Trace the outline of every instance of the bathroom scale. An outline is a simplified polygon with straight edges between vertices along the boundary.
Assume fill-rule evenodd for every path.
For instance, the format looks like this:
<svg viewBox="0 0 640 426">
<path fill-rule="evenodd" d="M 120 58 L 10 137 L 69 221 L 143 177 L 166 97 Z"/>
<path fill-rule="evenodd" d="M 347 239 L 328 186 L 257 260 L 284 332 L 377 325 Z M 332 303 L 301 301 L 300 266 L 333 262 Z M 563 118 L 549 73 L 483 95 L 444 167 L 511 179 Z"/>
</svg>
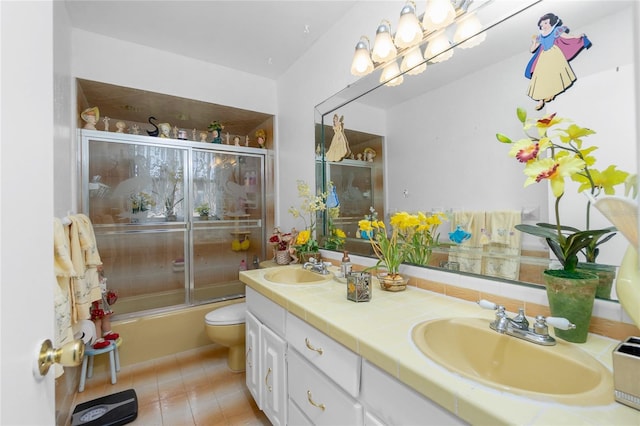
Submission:
<svg viewBox="0 0 640 426">
<path fill-rule="evenodd" d="M 130 389 L 99 398 L 77 405 L 72 415 L 71 426 L 110 426 L 123 425 L 132 422 L 137 418 L 138 408 L 138 403 L 137 396 L 134 389 Z"/>
</svg>

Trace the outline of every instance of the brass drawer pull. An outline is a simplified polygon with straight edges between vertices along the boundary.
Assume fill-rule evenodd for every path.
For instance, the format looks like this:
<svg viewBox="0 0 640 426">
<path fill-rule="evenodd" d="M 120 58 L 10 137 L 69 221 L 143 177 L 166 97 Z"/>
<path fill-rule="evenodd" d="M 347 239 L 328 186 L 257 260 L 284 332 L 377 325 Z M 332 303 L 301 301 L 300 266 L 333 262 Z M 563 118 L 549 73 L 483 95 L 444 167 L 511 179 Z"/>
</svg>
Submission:
<svg viewBox="0 0 640 426">
<path fill-rule="evenodd" d="M 308 338 L 305 338 L 305 343 L 308 349 L 318 352 L 321 356 L 323 353 L 323 349 L 321 348 L 316 348 L 311 345 Z"/>
<path fill-rule="evenodd" d="M 317 404 L 317 403 L 313 401 L 311 391 L 309 390 L 308 389 L 307 394 L 308 400 L 310 404 L 322 410 L 323 411 L 325 411 L 326 407 L 324 404 Z"/>
<path fill-rule="evenodd" d="M 268 383 L 269 375 L 271 374 L 272 370 L 269 366 L 267 373 L 265 377 L 265 386 L 266 386 L 268 391 L 271 392 L 272 392 L 272 385 L 271 387 Z"/>
</svg>

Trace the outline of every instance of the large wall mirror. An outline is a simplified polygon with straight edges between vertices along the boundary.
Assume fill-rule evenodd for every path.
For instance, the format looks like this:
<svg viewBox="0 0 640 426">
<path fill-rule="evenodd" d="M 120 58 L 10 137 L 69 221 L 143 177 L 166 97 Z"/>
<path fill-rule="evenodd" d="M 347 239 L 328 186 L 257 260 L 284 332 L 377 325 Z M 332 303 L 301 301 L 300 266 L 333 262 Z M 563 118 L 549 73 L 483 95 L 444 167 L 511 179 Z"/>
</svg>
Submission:
<svg viewBox="0 0 640 426">
<path fill-rule="evenodd" d="M 546 184 L 524 185 L 523 167 L 507 155 L 509 148 L 495 140 L 498 132 L 517 138 L 523 137 L 522 127 L 516 116 L 516 107 L 525 108 L 531 118 L 554 113 L 595 131 L 587 143 L 598 146 L 597 160 L 602 169 L 611 163 L 632 174 L 637 173 L 636 101 L 633 94 L 639 74 L 634 59 L 634 39 L 633 1 L 588 1 L 584 2 L 543 0 L 526 2 L 500 1 L 474 2 L 486 39 L 476 47 L 463 49 L 452 43 L 450 50 L 454 54 L 444 62 L 428 57 L 426 70 L 418 75 L 405 74 L 402 84 L 392 87 L 379 81 L 382 69 L 378 69 L 316 106 L 316 157 L 318 186 L 325 189 L 332 176 L 340 175 L 342 188 L 350 186 L 347 166 L 360 166 L 358 157 L 337 162 L 328 161 L 323 154 L 330 146 L 334 133 L 334 117 L 343 118 L 347 139 L 353 138 L 353 154 L 363 153 L 361 162 L 366 165 L 365 148 L 372 147 L 376 152 L 368 179 L 374 179 L 372 193 L 352 179 L 351 183 L 360 193 L 372 196 L 343 218 L 341 223 L 352 227 L 368 210 L 367 202 L 386 218 L 397 211 L 444 211 L 452 218 L 471 212 L 519 211 L 521 223 L 553 222 L 553 199 Z M 577 78 L 574 84 L 537 112 L 534 101 L 527 94 L 529 81 L 523 74 L 531 56 L 530 50 L 532 36 L 538 34 L 538 19 L 549 12 L 556 14 L 570 30 L 570 35 L 586 34 L 593 44 L 569 62 Z M 540 285 L 542 270 L 549 268 L 550 257 L 544 240 L 523 235 L 517 252 L 496 254 L 500 258 L 517 265 L 504 275 L 482 268 L 464 272 L 493 277 L 507 284 Z M 561 204 L 563 222 L 584 230 L 586 198 L 569 182 Z M 601 246 L 598 263 L 619 266 L 628 243 L 621 234 Z M 438 267 L 451 258 L 454 247 L 448 237 L 453 219 L 440 226 L 440 245 L 427 267 Z M 369 245 L 348 231 L 347 248 L 354 253 L 371 256 Z M 610 223 L 597 212 L 591 212 L 591 229 L 608 227 Z M 621 185 L 616 195 L 625 196 Z M 482 256 L 497 256 L 486 252 Z"/>
</svg>

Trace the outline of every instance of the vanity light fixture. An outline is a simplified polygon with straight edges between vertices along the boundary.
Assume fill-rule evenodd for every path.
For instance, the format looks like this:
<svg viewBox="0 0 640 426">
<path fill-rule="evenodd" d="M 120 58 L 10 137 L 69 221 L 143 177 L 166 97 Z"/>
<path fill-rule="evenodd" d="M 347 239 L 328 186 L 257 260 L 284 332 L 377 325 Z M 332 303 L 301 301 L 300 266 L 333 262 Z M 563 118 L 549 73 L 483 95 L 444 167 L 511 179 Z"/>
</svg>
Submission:
<svg viewBox="0 0 640 426">
<path fill-rule="evenodd" d="M 401 72 L 405 72 L 410 75 L 416 75 L 421 73 L 427 68 L 427 64 L 421 50 L 420 46 L 416 46 L 407 51 L 407 52 L 403 57 L 400 67 Z"/>
<path fill-rule="evenodd" d="M 394 40 L 397 47 L 401 49 L 411 47 L 422 41 L 423 35 L 423 31 L 415 11 L 415 3 L 411 0 L 409 0 L 401 10 L 397 29 Z"/>
<path fill-rule="evenodd" d="M 423 17 L 422 24 L 423 28 L 427 31 L 434 31 L 445 27 L 452 23 L 456 16 L 456 12 L 452 3 L 450 0 L 427 0 L 426 10 Z"/>
<path fill-rule="evenodd" d="M 397 31 L 393 35 L 389 20 L 383 19 L 377 28 L 374 42 L 372 48 L 367 37 L 362 36 L 356 46 L 351 67 L 351 73 L 356 76 L 365 76 L 379 68 L 383 69 L 379 81 L 394 87 L 402 82 L 399 74 L 393 74 L 398 67 L 396 56 L 402 56 L 399 71 L 412 75 L 419 74 L 425 70 L 428 62 L 434 63 L 446 61 L 454 55 L 453 44 L 462 48 L 470 48 L 478 45 L 487 37 L 475 13 L 481 8 L 493 0 L 488 0 L 473 10 L 469 10 L 473 0 L 426 0 L 426 9 L 423 15 L 417 15 L 416 6 L 413 0 L 408 0 L 401 11 Z M 457 26 L 452 42 L 445 32 L 453 34 L 453 25 Z M 421 51 L 426 43 L 423 56 Z"/>
<path fill-rule="evenodd" d="M 397 86 L 402 84 L 404 78 L 400 71 L 398 66 L 397 61 L 394 60 L 386 65 L 385 66 L 380 77 L 380 83 L 384 83 L 385 85 L 390 87 Z"/>
<path fill-rule="evenodd" d="M 482 29 L 482 25 L 475 14 L 470 14 L 463 17 L 457 22 L 457 27 L 453 39 L 454 43 L 459 44 L 458 47 L 463 48 L 472 48 L 482 43 L 486 38 L 486 32 L 479 33 Z M 474 34 L 478 35 L 473 36 Z"/>
<path fill-rule="evenodd" d="M 351 68 L 351 74 L 357 76 L 363 76 L 367 75 L 373 71 L 374 65 L 370 53 L 370 43 L 368 37 L 362 35 L 360 39 L 356 46 Z"/>
<path fill-rule="evenodd" d="M 373 61 L 379 63 L 384 63 L 394 58 L 397 54 L 397 50 L 394 44 L 391 34 L 391 25 L 388 20 L 383 20 L 380 24 L 377 29 L 371 56 Z"/>
<path fill-rule="evenodd" d="M 453 56 L 454 51 L 451 47 L 449 40 L 443 29 L 433 36 L 428 43 L 427 47 L 424 54 L 425 58 L 434 63 L 443 62 L 449 59 Z"/>
</svg>

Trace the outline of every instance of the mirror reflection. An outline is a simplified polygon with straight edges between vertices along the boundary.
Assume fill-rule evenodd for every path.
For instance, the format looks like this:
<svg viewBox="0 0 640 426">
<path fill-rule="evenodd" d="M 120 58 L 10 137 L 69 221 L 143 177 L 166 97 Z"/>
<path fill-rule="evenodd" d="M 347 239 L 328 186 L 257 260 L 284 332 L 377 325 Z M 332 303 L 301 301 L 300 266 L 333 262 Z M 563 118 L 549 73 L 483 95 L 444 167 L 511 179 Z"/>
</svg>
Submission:
<svg viewBox="0 0 640 426">
<path fill-rule="evenodd" d="M 316 117 L 317 180 L 326 188 L 333 175 L 344 196 L 355 187 L 361 195 L 368 192 L 354 176 L 349 187 L 349 166 L 361 166 L 362 160 L 327 161 L 323 154 L 330 146 L 333 135 L 333 116 L 344 117 L 345 134 L 355 154 L 376 143 L 372 174 L 379 184 L 370 193 L 372 206 L 387 220 L 394 212 L 446 212 L 448 220 L 439 227 L 440 245 L 435 248 L 428 267 L 443 267 L 497 278 L 510 283 L 541 284 L 541 271 L 549 267 L 550 257 L 545 240 L 520 233 L 517 238 L 487 240 L 481 236 L 492 228 L 511 228 L 514 223 L 554 223 L 553 198 L 546 184 L 524 186 L 523 166 L 507 155 L 509 148 L 497 141 L 496 134 L 522 135 L 522 126 L 516 118 L 516 107 L 524 108 L 530 118 L 541 118 L 554 112 L 596 132 L 589 140 L 589 145 L 598 145 L 597 158 L 601 167 L 611 164 L 632 174 L 637 173 L 637 150 L 635 133 L 634 66 L 633 52 L 634 24 L 631 11 L 633 1 L 595 1 L 589 2 L 540 1 L 526 3 L 488 2 L 476 11 L 484 27 L 485 41 L 470 49 L 462 49 L 452 43 L 454 28 L 446 28 L 452 55 L 444 62 L 427 56 L 426 69 L 418 75 L 404 75 L 402 84 L 392 87 L 380 82 L 382 66 L 317 106 Z M 550 11 L 561 18 L 572 37 L 586 34 L 593 45 L 571 60 L 570 66 L 576 77 L 575 82 L 536 111 L 539 101 L 528 96 L 530 80 L 525 77 L 525 70 L 531 58 L 532 39 L 539 34 L 538 20 Z M 334 224 L 347 228 L 345 248 L 354 253 L 371 256 L 370 246 L 357 233 L 357 220 L 364 218 L 363 205 L 357 210 L 341 212 Z M 562 202 L 563 222 L 584 230 L 586 198 L 578 192 L 578 184 L 568 182 Z M 598 264 L 619 265 L 628 243 L 621 234 L 601 245 Z M 454 244 L 448 234 L 464 221 L 476 223 L 468 229 L 473 236 L 464 244 Z M 607 228 L 611 224 L 598 213 L 591 212 L 591 229 Z M 621 187 L 615 195 L 625 196 Z M 423 52 L 428 42 L 421 45 Z"/>
</svg>

